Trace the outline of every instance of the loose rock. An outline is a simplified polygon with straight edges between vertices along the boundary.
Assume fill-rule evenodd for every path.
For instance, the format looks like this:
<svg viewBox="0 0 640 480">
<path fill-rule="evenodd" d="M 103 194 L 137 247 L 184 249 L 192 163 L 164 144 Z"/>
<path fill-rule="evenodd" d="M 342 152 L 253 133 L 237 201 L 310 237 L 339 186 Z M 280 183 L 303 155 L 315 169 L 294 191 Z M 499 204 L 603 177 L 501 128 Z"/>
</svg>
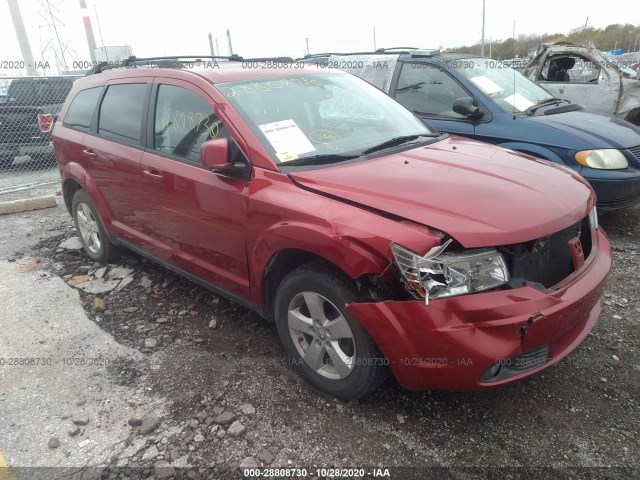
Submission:
<svg viewBox="0 0 640 480">
<path fill-rule="evenodd" d="M 154 416 L 147 416 L 142 419 L 142 423 L 139 432 L 143 435 L 149 434 L 156 428 L 159 423 L 159 419 Z"/>
<path fill-rule="evenodd" d="M 74 236 L 62 242 L 59 246 L 61 248 L 72 251 L 76 251 L 82 249 L 82 244 L 80 240 L 77 236 Z"/>
<path fill-rule="evenodd" d="M 274 456 L 269 450 L 265 448 L 258 452 L 257 457 L 258 459 L 267 464 L 271 464 L 274 460 Z"/>
<path fill-rule="evenodd" d="M 152 459 L 156 458 L 159 454 L 159 452 L 156 446 L 154 446 L 156 445 L 152 446 L 143 454 L 142 459 L 144 461 L 152 460 Z"/>
<path fill-rule="evenodd" d="M 164 460 L 160 460 L 154 464 L 154 471 L 155 475 L 158 480 L 164 480 L 169 479 L 174 477 L 176 473 L 174 468 L 168 462 Z"/>
<path fill-rule="evenodd" d="M 231 425 L 227 431 L 228 434 L 234 437 L 240 436 L 244 433 L 246 429 L 244 425 L 239 421 L 234 421 Z"/>
<path fill-rule="evenodd" d="M 92 311 L 97 313 L 106 311 L 106 303 L 104 299 L 100 297 L 95 297 L 93 300 L 92 307 Z"/>
<path fill-rule="evenodd" d="M 88 415 L 84 414 L 80 413 L 82 414 L 78 414 L 74 415 L 73 419 L 73 423 L 77 425 L 81 425 L 83 426 L 88 424 L 89 423 L 89 419 Z"/>
<path fill-rule="evenodd" d="M 226 425 L 229 424 L 235 420 L 236 416 L 236 415 L 231 412 L 225 411 L 227 412 L 224 412 L 219 415 L 214 419 L 215 423 L 222 425 Z"/>
<path fill-rule="evenodd" d="M 245 457 L 240 464 L 240 468 L 243 469 L 249 469 L 256 468 L 259 466 L 257 461 L 255 458 L 251 457 Z"/>
<path fill-rule="evenodd" d="M 254 415 L 256 412 L 255 408 L 250 404 L 246 403 L 247 404 L 240 405 L 239 409 L 243 414 L 248 415 Z"/>
</svg>

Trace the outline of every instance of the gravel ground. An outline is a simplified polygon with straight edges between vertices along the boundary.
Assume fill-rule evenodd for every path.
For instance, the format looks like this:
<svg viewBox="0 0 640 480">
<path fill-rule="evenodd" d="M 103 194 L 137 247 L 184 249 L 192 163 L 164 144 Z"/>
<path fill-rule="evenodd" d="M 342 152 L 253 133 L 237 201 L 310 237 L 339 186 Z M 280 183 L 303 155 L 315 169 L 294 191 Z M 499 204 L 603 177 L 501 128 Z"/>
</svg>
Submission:
<svg viewBox="0 0 640 480">
<path fill-rule="evenodd" d="M 126 455 L 114 451 L 110 464 L 102 469 L 101 478 L 239 478 L 238 467 L 299 467 L 313 471 L 315 467 L 367 467 L 368 478 L 389 468 L 388 478 L 640 478 L 640 427 L 640 284 L 640 207 L 618 213 L 602 215 L 600 220 L 614 247 L 614 265 L 606 286 L 602 318 L 582 345 L 564 361 L 532 378 L 496 389 L 474 393 L 406 392 L 391 380 L 373 395 L 359 402 L 337 401 L 314 390 L 287 366 L 275 329 L 255 314 L 133 254 L 125 254 L 117 265 L 104 266 L 92 263 L 79 249 L 70 217 L 55 215 L 41 231 L 43 239 L 35 249 L 16 254 L 13 259 L 36 257 L 53 273 L 80 290 L 88 317 L 122 344 L 137 349 L 146 357 L 144 363 L 114 358 L 104 359 L 113 382 L 160 394 L 170 400 L 169 412 L 162 417 L 125 418 L 131 428 Z"/>
</svg>

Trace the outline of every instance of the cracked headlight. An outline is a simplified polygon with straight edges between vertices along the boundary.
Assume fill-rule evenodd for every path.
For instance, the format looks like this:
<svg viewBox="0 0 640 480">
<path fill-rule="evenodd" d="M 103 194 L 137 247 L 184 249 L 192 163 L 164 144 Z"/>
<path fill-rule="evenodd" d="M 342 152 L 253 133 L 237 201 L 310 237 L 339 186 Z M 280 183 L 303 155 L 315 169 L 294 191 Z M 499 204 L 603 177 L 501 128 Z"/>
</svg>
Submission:
<svg viewBox="0 0 640 480">
<path fill-rule="evenodd" d="M 435 299 L 451 296 L 469 294 L 496 288 L 506 283 L 509 279 L 509 273 L 502 254 L 491 248 L 471 250 L 457 253 L 443 253 L 452 240 L 448 240 L 444 245 L 431 249 L 426 255 L 421 256 L 397 244 L 391 244 L 391 249 L 397 266 L 409 290 L 423 298 L 428 303 L 429 298 Z"/>
<path fill-rule="evenodd" d="M 628 167 L 628 163 L 627 159 L 621 151 L 616 149 L 602 149 L 600 150 L 587 150 L 577 152 L 574 157 L 577 162 L 581 165 L 596 169 L 623 169 Z"/>
</svg>

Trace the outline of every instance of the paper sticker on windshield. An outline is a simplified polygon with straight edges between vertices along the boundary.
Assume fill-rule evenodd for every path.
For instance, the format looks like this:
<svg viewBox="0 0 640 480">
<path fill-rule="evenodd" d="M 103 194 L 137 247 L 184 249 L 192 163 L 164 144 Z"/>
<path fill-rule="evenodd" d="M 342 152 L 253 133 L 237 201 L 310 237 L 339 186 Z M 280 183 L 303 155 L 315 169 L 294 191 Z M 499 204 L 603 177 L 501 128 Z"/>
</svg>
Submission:
<svg viewBox="0 0 640 480">
<path fill-rule="evenodd" d="M 315 151 L 315 148 L 298 126 L 293 119 L 286 120 L 260 125 L 259 127 L 267 138 L 277 153 L 276 154 L 281 161 L 288 161 L 292 160 L 299 155 L 309 152 Z M 281 160 L 286 157 L 289 160 Z"/>
<path fill-rule="evenodd" d="M 534 105 L 534 102 L 531 102 L 530 100 L 518 93 L 514 94 L 504 98 L 505 101 L 520 111 L 524 111 L 528 108 Z"/>
<path fill-rule="evenodd" d="M 298 155 L 296 155 L 289 153 L 284 153 L 276 152 L 276 155 L 280 162 L 287 162 L 298 159 Z"/>
<path fill-rule="evenodd" d="M 494 81 L 483 75 L 477 76 L 469 79 L 488 95 L 489 95 L 503 91 L 503 89 L 496 83 Z"/>
</svg>

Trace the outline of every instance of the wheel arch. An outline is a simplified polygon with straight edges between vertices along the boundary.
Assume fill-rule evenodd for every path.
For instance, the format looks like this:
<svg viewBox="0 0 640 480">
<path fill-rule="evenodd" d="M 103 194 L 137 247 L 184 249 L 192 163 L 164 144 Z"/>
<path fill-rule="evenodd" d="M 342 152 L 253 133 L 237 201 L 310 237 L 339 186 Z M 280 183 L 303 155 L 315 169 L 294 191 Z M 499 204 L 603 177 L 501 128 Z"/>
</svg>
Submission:
<svg viewBox="0 0 640 480">
<path fill-rule="evenodd" d="M 363 243 L 354 238 L 350 238 L 314 228 L 288 225 L 281 232 L 272 231 L 258 242 L 252 256 L 253 273 L 252 278 L 252 295 L 256 304 L 262 308 L 265 318 L 273 320 L 273 301 L 279 284 L 289 272 L 307 263 L 318 261 L 326 263 L 353 280 L 368 274 L 382 272 L 390 261 L 370 249 Z M 313 242 L 308 241 L 313 237 Z"/>
<path fill-rule="evenodd" d="M 72 162 L 65 165 L 63 173 L 63 193 L 65 204 L 70 213 L 74 194 L 78 190 L 84 190 L 94 205 L 100 217 L 105 230 L 109 235 L 113 235 L 112 221 L 113 217 L 107 203 L 99 191 L 93 179 L 79 163 Z"/>
</svg>

